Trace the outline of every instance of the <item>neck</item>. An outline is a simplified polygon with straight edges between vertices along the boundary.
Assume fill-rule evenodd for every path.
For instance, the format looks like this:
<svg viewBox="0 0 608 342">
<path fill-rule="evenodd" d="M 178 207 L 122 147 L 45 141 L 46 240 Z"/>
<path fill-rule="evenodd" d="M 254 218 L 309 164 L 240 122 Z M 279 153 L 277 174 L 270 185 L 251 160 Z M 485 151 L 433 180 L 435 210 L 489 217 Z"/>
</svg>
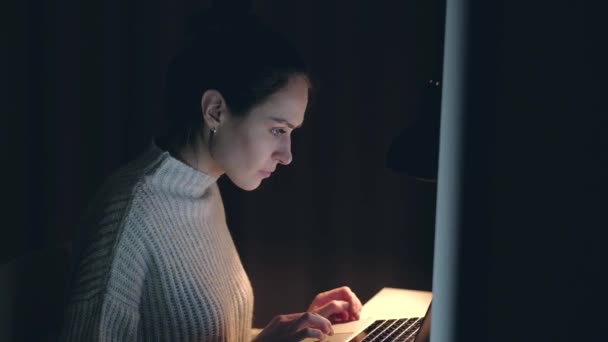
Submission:
<svg viewBox="0 0 608 342">
<path fill-rule="evenodd" d="M 208 137 L 201 134 L 196 134 L 192 142 L 187 142 L 179 145 L 175 139 L 170 145 L 170 151 L 177 159 L 195 169 L 199 171 L 214 177 L 220 177 L 224 172 L 214 159 L 211 153 L 208 145 L 205 141 L 209 141 Z"/>
</svg>

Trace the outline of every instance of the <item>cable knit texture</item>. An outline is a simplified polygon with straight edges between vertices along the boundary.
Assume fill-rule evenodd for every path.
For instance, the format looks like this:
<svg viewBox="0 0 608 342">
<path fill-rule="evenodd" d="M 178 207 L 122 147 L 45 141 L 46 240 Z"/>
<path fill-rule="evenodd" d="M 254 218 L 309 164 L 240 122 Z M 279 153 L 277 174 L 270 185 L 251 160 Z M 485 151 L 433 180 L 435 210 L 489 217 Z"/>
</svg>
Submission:
<svg viewBox="0 0 608 342">
<path fill-rule="evenodd" d="M 253 310 L 253 292 L 226 224 L 224 209 L 215 178 L 189 167 L 152 143 L 144 154 L 112 175 L 97 194 L 85 214 L 80 238 L 77 244 L 76 266 L 62 336 L 65 341 L 250 341 Z"/>
</svg>

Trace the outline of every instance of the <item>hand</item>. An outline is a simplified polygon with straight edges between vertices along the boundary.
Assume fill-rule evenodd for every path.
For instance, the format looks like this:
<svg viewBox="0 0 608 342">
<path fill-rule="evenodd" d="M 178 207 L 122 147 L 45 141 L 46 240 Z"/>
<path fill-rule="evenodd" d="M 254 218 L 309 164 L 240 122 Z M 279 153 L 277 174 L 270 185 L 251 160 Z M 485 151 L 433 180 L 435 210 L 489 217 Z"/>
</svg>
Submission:
<svg viewBox="0 0 608 342">
<path fill-rule="evenodd" d="M 256 342 L 272 342 L 279 341 L 292 342 L 300 341 L 306 338 L 315 338 L 321 340 L 325 339 L 326 335 L 333 335 L 334 333 L 330 321 L 318 314 L 309 312 L 275 316 L 270 322 L 257 336 L 253 341 Z"/>
<path fill-rule="evenodd" d="M 362 305 L 359 299 L 349 287 L 345 286 L 318 294 L 312 302 L 308 310 L 309 312 L 313 312 L 319 314 L 324 317 L 328 318 L 331 323 L 337 323 L 358 320 L 360 316 Z"/>
</svg>

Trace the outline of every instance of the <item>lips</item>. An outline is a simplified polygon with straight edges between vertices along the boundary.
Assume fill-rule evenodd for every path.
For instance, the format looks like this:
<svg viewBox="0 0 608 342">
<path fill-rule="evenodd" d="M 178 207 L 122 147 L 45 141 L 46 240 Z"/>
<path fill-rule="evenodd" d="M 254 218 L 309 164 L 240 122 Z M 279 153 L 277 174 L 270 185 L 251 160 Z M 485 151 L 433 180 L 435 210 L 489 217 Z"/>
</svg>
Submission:
<svg viewBox="0 0 608 342">
<path fill-rule="evenodd" d="M 272 174 L 272 172 L 268 171 L 263 171 L 263 170 L 258 172 L 265 178 L 267 178 L 271 176 Z"/>
</svg>

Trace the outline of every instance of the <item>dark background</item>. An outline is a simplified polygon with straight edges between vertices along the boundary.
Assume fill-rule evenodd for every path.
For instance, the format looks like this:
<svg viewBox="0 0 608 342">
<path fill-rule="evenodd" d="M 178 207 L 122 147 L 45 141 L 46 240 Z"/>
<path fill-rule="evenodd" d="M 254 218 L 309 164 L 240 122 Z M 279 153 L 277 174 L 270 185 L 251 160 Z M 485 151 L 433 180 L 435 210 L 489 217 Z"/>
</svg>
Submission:
<svg viewBox="0 0 608 342">
<path fill-rule="evenodd" d="M 387 168 L 385 158 L 391 142 L 401 130 L 412 125 L 420 117 L 420 93 L 425 80 L 440 78 L 445 0 L 374 1 L 253 1 L 254 12 L 272 27 L 286 35 L 297 46 L 312 69 L 317 81 L 314 101 L 301 130 L 295 132 L 293 143 L 294 163 L 283 168 L 254 192 L 242 192 L 222 177 L 219 182 L 225 201 L 228 223 L 256 293 L 255 326 L 263 326 L 275 314 L 304 311 L 315 293 L 348 284 L 364 302 L 383 286 L 431 290 L 436 184 L 407 177 Z M 102 181 L 117 167 L 135 157 L 164 126 L 162 107 L 164 75 L 167 64 L 180 47 L 186 18 L 196 10 L 207 6 L 209 1 L 161 0 L 146 1 L 118 0 L 78 2 L 57 0 L 16 2 L 5 14 L 6 48 L 2 54 L 4 108 L 2 129 L 4 198 L 0 239 L 0 264 L 30 252 L 71 242 L 82 210 Z"/>
</svg>

